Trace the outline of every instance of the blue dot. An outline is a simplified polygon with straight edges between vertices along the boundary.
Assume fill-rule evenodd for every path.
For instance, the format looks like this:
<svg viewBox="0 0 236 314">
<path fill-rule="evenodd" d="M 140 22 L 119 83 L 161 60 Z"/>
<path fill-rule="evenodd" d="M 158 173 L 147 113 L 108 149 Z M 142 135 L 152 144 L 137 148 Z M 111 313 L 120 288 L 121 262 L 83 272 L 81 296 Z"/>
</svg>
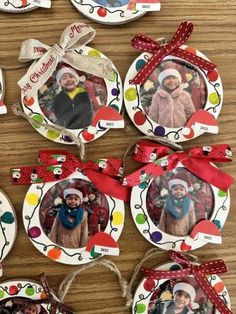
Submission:
<svg viewBox="0 0 236 314">
<path fill-rule="evenodd" d="M 146 182 L 141 182 L 143 183 L 139 184 L 139 188 L 144 189 L 148 186 L 148 183 Z"/>
<path fill-rule="evenodd" d="M 110 106 L 117 111 L 119 112 L 119 107 L 117 105 L 113 104 Z"/>
<path fill-rule="evenodd" d="M 181 266 L 177 264 L 175 264 L 171 266 L 170 269 L 172 271 L 176 270 L 180 270 L 181 268 Z"/>
<path fill-rule="evenodd" d="M 155 128 L 154 133 L 156 136 L 165 136 L 165 128 L 161 126 L 159 126 Z"/>
<path fill-rule="evenodd" d="M 137 71 L 141 70 L 146 63 L 145 60 L 140 59 L 140 61 L 139 59 L 136 63 L 136 69 Z"/>
<path fill-rule="evenodd" d="M 111 92 L 113 96 L 115 96 L 119 95 L 119 90 L 117 88 L 113 88 Z"/>
<path fill-rule="evenodd" d="M 157 242 L 161 241 L 162 237 L 162 236 L 161 232 L 155 231 L 157 232 L 153 232 L 151 235 L 151 239 L 153 242 Z"/>
<path fill-rule="evenodd" d="M 217 226 L 219 230 L 222 228 L 221 223 L 219 220 L 213 220 L 213 223 Z"/>
</svg>

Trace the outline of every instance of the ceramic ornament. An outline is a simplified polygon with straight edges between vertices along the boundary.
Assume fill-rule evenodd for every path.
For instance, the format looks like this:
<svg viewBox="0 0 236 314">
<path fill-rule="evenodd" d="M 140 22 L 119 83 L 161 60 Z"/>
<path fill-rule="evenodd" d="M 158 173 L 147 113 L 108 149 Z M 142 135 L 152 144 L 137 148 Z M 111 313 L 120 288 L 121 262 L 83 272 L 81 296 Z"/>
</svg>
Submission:
<svg viewBox="0 0 236 314">
<path fill-rule="evenodd" d="M 140 283 L 135 293 L 132 310 L 132 314 L 155 314 L 172 312 L 175 307 L 182 313 L 210 313 L 214 314 L 225 313 L 232 314 L 229 294 L 224 283 L 217 274 L 227 272 L 227 268 L 223 260 L 217 260 L 201 263 L 192 262 L 189 258 L 181 253 L 169 251 L 170 258 L 175 262 L 165 264 L 152 269 L 141 268 L 144 278 Z"/>
<path fill-rule="evenodd" d="M 122 169 L 120 160 L 112 159 L 101 159 L 94 162 L 82 163 L 69 153 L 65 151 L 39 151 L 39 159 L 42 165 L 33 167 L 23 167 L 12 169 L 12 182 L 16 184 L 32 184 L 25 197 L 23 208 L 23 220 L 26 231 L 30 239 L 36 248 L 46 256 L 61 263 L 75 265 L 88 263 L 103 255 L 119 255 L 119 249 L 117 243 L 122 231 L 124 223 L 124 201 L 128 201 L 129 193 L 127 188 L 122 187 L 119 182 L 112 178 L 120 175 Z"/>
<path fill-rule="evenodd" d="M 8 254 L 12 248 L 13 245 L 15 241 L 17 230 L 17 225 L 15 212 L 11 203 L 9 199 L 5 193 L 1 190 L 0 191 L 0 261 L 1 263 Z"/>
<path fill-rule="evenodd" d="M 70 131 L 83 142 L 90 142 L 100 137 L 111 128 L 120 128 L 124 127 L 124 122 L 123 118 L 119 113 L 121 110 L 123 94 L 121 80 L 118 72 L 112 62 L 99 51 L 85 45 L 95 37 L 95 30 L 88 25 L 81 23 L 73 23 L 64 30 L 59 43 L 51 47 L 33 39 L 23 42 L 19 60 L 23 62 L 31 60 L 39 60 L 32 64 L 25 76 L 18 83 L 22 92 L 22 98 L 23 110 L 37 121 L 41 122 L 47 125 L 56 126 Z M 40 134 L 53 141 L 64 144 L 74 144 L 72 139 L 68 136 L 63 136 L 63 132 L 56 130 L 49 130 L 45 127 L 32 124 L 33 126 Z"/>
<path fill-rule="evenodd" d="M 32 314 L 30 313 L 37 314 L 61 314 L 59 313 L 72 314 L 76 311 L 71 307 L 59 301 L 54 292 L 50 288 L 46 279 L 45 274 L 40 274 L 40 282 L 38 282 L 26 279 L 14 279 L 6 281 L 0 283 L 0 312 L 6 314 L 17 314 L 21 313 Z"/>
<path fill-rule="evenodd" d="M 10 13 L 22 13 L 30 11 L 40 7 L 46 8 L 50 8 L 51 6 L 51 0 L 5 0 L 0 3 L 0 11 L 4 11 Z"/>
<path fill-rule="evenodd" d="M 134 155 L 135 160 L 147 163 L 145 166 L 124 178 L 123 184 L 133 187 L 131 192 L 130 205 L 133 218 L 136 225 L 141 234 L 153 245 L 165 250 L 188 251 L 196 249 L 208 243 L 220 244 L 222 240 L 220 232 L 226 221 L 229 212 L 230 202 L 229 187 L 233 182 L 233 178 L 216 167 L 213 162 L 224 162 L 231 161 L 232 152 L 229 146 L 222 144 L 211 146 L 204 146 L 191 148 L 185 151 L 171 153 L 171 149 L 167 146 L 145 141 L 138 143 L 135 148 Z"/>
<path fill-rule="evenodd" d="M 185 44 L 192 32 L 193 28 L 193 24 L 189 22 L 182 22 L 171 41 L 167 43 L 159 42 L 140 34 L 135 36 L 131 42 L 133 47 L 143 52 L 132 64 L 127 73 L 124 86 L 124 97 L 126 109 L 135 126 L 143 133 L 150 136 L 159 136 L 166 137 L 174 142 L 182 142 L 190 140 L 206 132 L 215 134 L 218 133 L 218 125 L 216 120 L 221 110 L 223 102 L 223 89 L 221 80 L 215 64 L 211 63 L 207 57 L 201 52 Z"/>
</svg>

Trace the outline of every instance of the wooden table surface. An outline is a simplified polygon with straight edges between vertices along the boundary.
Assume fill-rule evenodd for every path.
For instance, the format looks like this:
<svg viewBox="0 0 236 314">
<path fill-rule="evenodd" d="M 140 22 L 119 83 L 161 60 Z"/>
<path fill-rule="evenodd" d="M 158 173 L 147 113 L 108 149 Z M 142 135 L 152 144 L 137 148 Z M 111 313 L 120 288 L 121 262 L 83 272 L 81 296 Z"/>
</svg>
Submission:
<svg viewBox="0 0 236 314">
<path fill-rule="evenodd" d="M 163 36 L 169 39 L 181 21 L 186 19 L 192 21 L 195 26 L 194 31 L 189 41 L 190 45 L 202 51 L 217 65 L 223 81 L 224 89 L 224 104 L 219 119 L 220 133 L 216 135 L 205 135 L 183 145 L 187 147 L 202 144 L 229 143 L 235 148 L 236 141 L 235 130 L 236 112 L 235 108 L 236 90 L 236 74 L 235 59 L 236 43 L 235 39 L 236 25 L 236 2 L 232 0 L 207 0 L 189 1 L 185 0 L 173 1 L 162 0 L 162 10 L 158 13 L 150 13 L 140 19 L 128 24 L 119 26 L 112 26 L 100 25 L 85 18 L 74 8 L 69 0 L 54 0 L 51 10 L 40 9 L 24 14 L 17 15 L 0 13 L 0 32 L 1 36 L 0 63 L 4 65 L 18 65 L 17 59 L 22 41 L 28 38 L 36 38 L 47 44 L 57 43 L 64 28 L 75 21 L 85 22 L 96 28 L 97 34 L 91 46 L 100 50 L 114 61 L 123 80 L 130 65 L 139 53 L 130 46 L 129 42 L 136 33 L 143 32 L 155 38 Z M 37 150 L 48 148 L 57 148 L 66 149 L 64 146 L 51 142 L 43 137 L 33 129 L 27 121 L 14 115 L 11 111 L 11 104 L 20 100 L 20 92 L 16 82 L 25 73 L 25 69 L 5 71 L 6 87 L 5 102 L 9 109 L 8 114 L 0 117 L 1 122 L 0 143 L 0 186 L 7 193 L 14 205 L 18 220 L 18 234 L 14 247 L 3 263 L 4 273 L 2 280 L 18 277 L 37 280 L 37 275 L 44 271 L 48 276 L 51 287 L 57 290 L 59 284 L 64 276 L 77 268 L 54 262 L 45 257 L 31 244 L 25 232 L 22 222 L 22 205 L 28 186 L 22 186 L 12 187 L 8 173 L 11 166 L 35 164 L 37 157 Z M 74 306 L 79 313 L 110 313 L 119 314 L 132 312 L 124 309 L 125 301 L 121 298 L 119 288 L 115 275 L 100 266 L 80 276 L 73 285 L 69 294 L 66 298 L 66 302 Z M 216 258 L 223 258 L 227 264 L 229 269 L 227 274 L 222 275 L 231 297 L 232 309 L 236 311 L 236 243 L 235 239 L 236 209 L 235 195 L 236 191 L 235 186 L 231 188 L 232 203 L 229 216 L 222 232 L 223 240 L 223 245 L 208 245 L 194 252 L 204 261 Z M 135 265 L 147 250 L 152 247 L 139 233 L 132 220 L 128 204 L 126 210 L 125 226 L 119 242 L 121 253 L 119 257 L 110 258 L 119 268 L 125 278 L 129 280 Z M 121 157 L 129 142 L 135 137 L 142 134 L 130 123 L 129 118 L 125 115 L 128 130 L 111 130 L 98 140 L 87 145 L 88 159 L 111 156 Z M 232 175 L 236 176 L 235 163 L 229 163 L 218 167 Z M 167 260 L 167 255 L 160 251 L 160 258 L 153 259 L 145 265 L 154 266 Z M 77 154 L 76 147 L 66 147 L 71 152 Z"/>
</svg>

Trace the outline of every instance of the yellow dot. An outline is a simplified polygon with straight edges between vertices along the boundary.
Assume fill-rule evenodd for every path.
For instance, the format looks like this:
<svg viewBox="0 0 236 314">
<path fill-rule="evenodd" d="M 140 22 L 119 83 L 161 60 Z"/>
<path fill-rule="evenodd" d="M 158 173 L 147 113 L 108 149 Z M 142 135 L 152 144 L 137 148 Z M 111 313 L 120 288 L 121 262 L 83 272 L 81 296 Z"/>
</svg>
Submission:
<svg viewBox="0 0 236 314">
<path fill-rule="evenodd" d="M 39 200 L 39 196 L 37 194 L 33 193 L 30 193 L 32 194 L 28 194 L 26 197 L 26 200 L 28 204 L 33 206 L 38 204 Z"/>
<path fill-rule="evenodd" d="M 132 87 L 132 88 L 127 89 L 125 93 L 125 96 L 126 100 L 130 101 L 134 101 L 137 97 L 136 89 Z"/>
<path fill-rule="evenodd" d="M 211 104 L 215 105 L 219 104 L 220 100 L 218 94 L 214 92 L 215 93 L 211 93 L 209 96 L 209 100 Z"/>
<path fill-rule="evenodd" d="M 118 212 L 114 212 L 113 214 L 113 218 L 112 222 L 113 220 L 113 225 L 117 226 L 122 224 L 124 220 L 124 217 L 122 213 L 117 211 Z"/>
<path fill-rule="evenodd" d="M 101 53 L 97 50 L 93 49 L 88 52 L 88 56 L 95 57 L 101 57 Z"/>
<path fill-rule="evenodd" d="M 48 130 L 47 134 L 47 138 L 48 138 L 52 140 L 56 139 L 60 136 L 60 132 L 51 130 Z"/>
</svg>

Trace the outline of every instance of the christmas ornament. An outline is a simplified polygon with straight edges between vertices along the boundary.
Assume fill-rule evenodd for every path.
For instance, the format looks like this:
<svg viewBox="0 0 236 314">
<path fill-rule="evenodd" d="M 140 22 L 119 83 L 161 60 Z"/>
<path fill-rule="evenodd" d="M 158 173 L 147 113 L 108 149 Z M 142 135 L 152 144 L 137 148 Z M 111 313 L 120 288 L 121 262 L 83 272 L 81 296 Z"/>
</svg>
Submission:
<svg viewBox="0 0 236 314">
<path fill-rule="evenodd" d="M 39 7 L 48 8 L 52 7 L 51 6 L 51 0 L 5 0 L 0 3 L 0 11 L 4 11 L 10 13 L 21 13 L 30 11 L 35 9 Z"/>
<path fill-rule="evenodd" d="M 166 250 L 173 249 L 180 251 L 189 251 L 200 247 L 207 243 L 221 243 L 220 231 L 223 227 L 229 211 L 230 198 L 228 189 L 233 182 L 233 178 L 216 167 L 212 162 L 227 162 L 231 161 L 232 153 L 229 145 L 223 144 L 208 146 L 203 146 L 191 148 L 185 151 L 179 151 L 173 152 L 170 147 L 152 142 L 142 141 L 137 144 L 134 151 L 134 159 L 148 164 L 124 178 L 123 184 L 133 187 L 131 194 L 131 201 L 130 205 L 132 214 L 136 225 L 143 236 L 154 245 Z"/>
<path fill-rule="evenodd" d="M 221 80 L 215 64 L 211 63 L 203 53 L 185 44 L 192 32 L 193 28 L 193 24 L 189 22 L 182 22 L 171 41 L 167 44 L 162 38 L 159 42 L 140 34 L 136 35 L 131 41 L 131 45 L 137 49 L 144 51 L 133 63 L 128 72 L 125 80 L 124 95 L 125 105 L 130 118 L 140 131 L 150 136 L 159 136 L 166 137 L 175 142 L 183 142 L 194 138 L 206 132 L 211 133 L 218 133 L 218 128 L 216 120 L 220 112 L 223 101 L 223 90 Z"/>
<path fill-rule="evenodd" d="M 57 127 L 57 130 L 54 131 L 42 126 L 32 123 L 33 127 L 44 136 L 49 139 L 56 142 L 66 144 L 74 144 L 73 139 L 67 136 L 63 136 L 63 130 L 70 130 L 74 136 L 84 142 L 89 142 L 98 138 L 105 133 L 111 128 L 119 128 L 124 127 L 124 122 L 122 117 L 119 113 L 122 105 L 122 86 L 119 74 L 111 61 L 100 52 L 85 45 L 95 37 L 95 30 L 88 25 L 81 23 L 73 23 L 64 30 L 59 43 L 51 47 L 41 43 L 37 40 L 31 39 L 23 42 L 19 60 L 23 62 L 31 60 L 39 60 L 33 63 L 24 77 L 18 83 L 22 92 L 23 111 L 37 122 Z"/>
<path fill-rule="evenodd" d="M 136 291 L 134 297 L 132 309 L 132 314 L 145 314 L 150 313 L 154 314 L 161 313 L 166 313 L 177 308 L 179 312 L 190 313 L 194 312 L 201 313 L 232 313 L 230 309 L 230 300 L 228 292 L 223 282 L 217 274 L 227 272 L 227 268 L 223 260 L 216 260 L 200 263 L 192 260 L 192 256 L 188 256 L 174 251 L 169 251 L 169 256 L 174 262 L 165 264 L 154 269 L 141 268 L 145 278 L 141 282 Z"/>
<path fill-rule="evenodd" d="M 31 184 L 24 201 L 23 210 L 23 220 L 27 234 L 35 247 L 48 257 L 58 262 L 75 265 L 87 263 L 102 255 L 119 255 L 117 243 L 122 231 L 124 222 L 124 202 L 129 200 L 129 189 L 121 186 L 120 182 L 112 178 L 122 175 L 122 161 L 114 159 L 100 159 L 93 162 L 81 162 L 74 156 L 66 151 L 51 150 L 51 151 L 39 151 L 39 160 L 41 164 L 33 167 L 20 167 L 11 170 L 12 182 L 16 184 Z"/>
</svg>

